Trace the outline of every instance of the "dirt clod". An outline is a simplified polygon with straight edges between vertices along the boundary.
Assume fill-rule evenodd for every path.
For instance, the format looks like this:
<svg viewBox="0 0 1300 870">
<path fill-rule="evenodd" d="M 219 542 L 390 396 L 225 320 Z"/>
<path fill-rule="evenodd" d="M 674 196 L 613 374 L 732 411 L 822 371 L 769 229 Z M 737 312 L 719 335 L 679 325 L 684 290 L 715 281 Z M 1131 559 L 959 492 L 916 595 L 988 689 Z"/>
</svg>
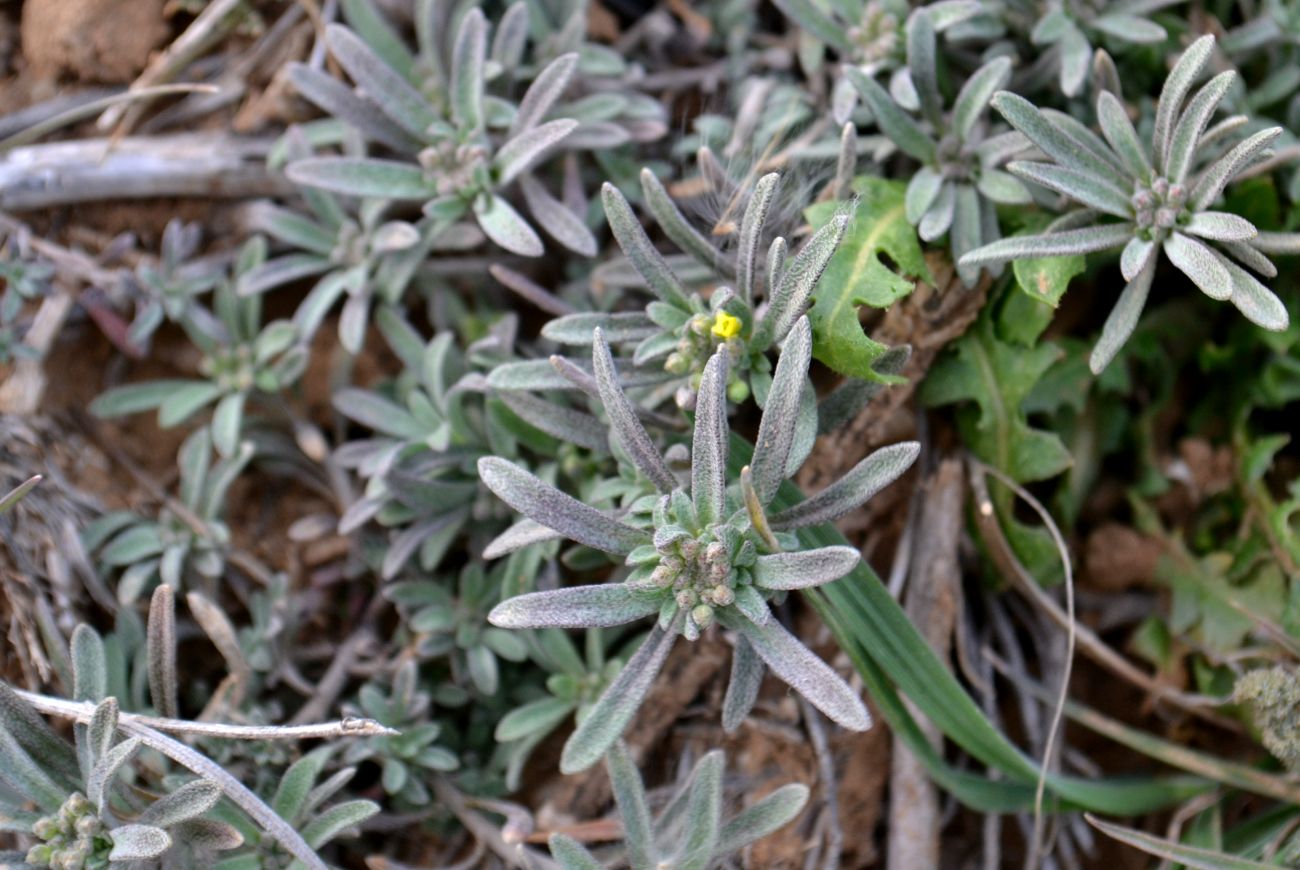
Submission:
<svg viewBox="0 0 1300 870">
<path fill-rule="evenodd" d="M 22 51 L 33 71 L 40 77 L 53 78 L 74 77 L 84 82 L 128 83 L 143 70 L 151 53 L 162 44 L 170 31 L 163 15 L 164 0 L 41 0 L 23 4 L 21 28 Z"/>
</svg>

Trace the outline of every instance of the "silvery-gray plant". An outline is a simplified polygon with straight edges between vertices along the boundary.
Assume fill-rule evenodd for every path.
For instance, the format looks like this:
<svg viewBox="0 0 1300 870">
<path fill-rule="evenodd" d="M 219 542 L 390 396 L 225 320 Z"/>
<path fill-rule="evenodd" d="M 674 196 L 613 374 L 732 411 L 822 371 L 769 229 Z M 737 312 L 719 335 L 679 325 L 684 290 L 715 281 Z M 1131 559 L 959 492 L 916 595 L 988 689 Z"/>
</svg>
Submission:
<svg viewBox="0 0 1300 870">
<path fill-rule="evenodd" d="M 406 220 L 393 214 L 393 203 L 385 199 L 341 197 L 320 189 L 305 187 L 300 191 L 305 210 L 287 208 L 269 201 L 253 202 L 245 213 L 246 229 L 262 233 L 289 250 L 262 262 L 239 278 L 238 293 L 250 297 L 302 279 L 316 278 L 316 283 L 297 306 L 293 321 L 304 341 L 310 341 L 330 311 L 343 299 L 338 328 L 339 343 L 352 355 L 360 352 L 375 305 L 400 303 L 422 260 L 439 246 L 472 245 L 483 239 L 477 231 L 444 234 L 422 246 L 423 223 Z M 285 160 L 305 159 L 312 155 L 303 128 L 292 128 L 282 140 L 283 148 L 268 161 L 272 168 L 281 169 Z"/>
<path fill-rule="evenodd" d="M 1066 96 L 1076 97 L 1084 90 L 1096 43 L 1115 41 L 1132 45 L 1162 44 L 1168 37 L 1167 30 L 1149 17 L 1154 12 L 1186 0 L 1125 0 L 1117 3 L 1104 0 L 1050 0 L 1046 3 L 1033 3 L 1037 18 L 1028 36 L 1034 47 L 1048 47 L 1046 55 L 1057 69 L 1059 87 Z"/>
<path fill-rule="evenodd" d="M 287 174 L 297 183 L 353 196 L 422 203 L 426 219 L 420 226 L 421 238 L 429 244 L 449 227 L 470 214 L 489 239 L 509 251 L 526 256 L 541 256 L 544 245 L 534 229 L 512 206 L 502 192 L 516 181 L 532 216 L 554 239 L 584 255 L 595 254 L 595 240 L 579 215 L 551 194 L 529 170 L 580 128 L 575 118 L 545 119 L 563 95 L 577 68 L 579 57 L 572 53 L 557 58 L 539 72 L 517 105 L 484 94 L 488 65 L 489 25 L 482 11 L 473 7 L 461 17 L 444 74 L 435 76 L 436 88 L 422 92 L 392 64 L 396 49 L 390 44 L 382 55 L 352 29 L 331 23 L 325 33 L 332 55 L 357 85 L 355 90 L 308 66 L 295 65 L 289 74 L 302 95 L 358 131 L 367 141 L 386 147 L 402 160 L 349 156 L 303 158 L 288 165 Z"/>
<path fill-rule="evenodd" d="M 782 178 L 776 172 L 765 175 L 755 183 L 741 217 L 734 259 L 692 226 L 653 172 L 644 168 L 641 178 L 645 203 L 666 235 L 689 256 L 693 280 L 687 284 L 652 242 L 624 196 L 610 183 L 603 186 L 602 196 L 608 223 L 629 262 L 654 296 L 642 312 L 584 312 L 556 318 L 543 327 L 542 336 L 566 345 L 591 346 L 594 329 L 599 328 L 611 344 L 631 350 L 631 366 L 665 372 L 679 407 L 693 408 L 707 362 L 722 348 L 728 357 L 727 397 L 738 404 L 754 393 L 764 403 L 771 384 L 771 351 L 787 338 L 794 323 L 804 312 L 825 269 L 842 240 L 851 216 L 841 213 L 810 237 L 797 255 L 787 258 L 785 238 L 775 237 L 766 252 L 766 276 L 761 276 L 760 242 Z M 507 386 L 515 372 L 546 365 L 544 361 L 493 372 L 492 383 Z M 689 285 L 713 287 L 708 300 Z"/>
<path fill-rule="evenodd" d="M 28 835 L 35 843 L 22 855 L 0 854 L 2 865 L 62 868 L 123 868 L 159 858 L 177 846 L 200 850 L 210 860 L 212 852 L 239 847 L 243 837 L 228 824 L 204 817 L 223 796 L 219 784 L 201 777 L 177 785 L 151 803 L 139 800 L 146 790 L 131 786 L 123 775 L 145 744 L 142 736 L 120 734 L 118 699 L 106 695 L 109 679 L 104 641 L 90 627 L 81 624 L 73 634 L 69 657 L 72 667 L 73 699 L 95 704 L 89 723 L 74 726 L 75 747 L 58 735 L 28 702 L 0 681 L 0 783 L 22 798 L 15 802 L 0 788 L 0 815 L 4 829 Z"/>
<path fill-rule="evenodd" d="M 999 167 L 1028 144 L 1021 135 L 1013 131 L 992 135 L 986 115 L 990 98 L 1010 80 L 1013 62 L 1007 57 L 994 58 L 970 75 L 956 95 L 951 110 L 946 110 L 940 85 L 941 73 L 936 28 L 927 7 L 913 13 L 907 24 L 907 63 L 919 102 L 920 120 L 907 113 L 870 77 L 851 67 L 846 71 L 850 81 L 862 93 L 879 127 L 900 151 L 923 164 L 910 180 L 905 201 L 907 220 L 917 227 L 919 236 L 929 243 L 947 234 L 954 261 L 976 248 L 1001 238 L 995 205 L 1031 203 L 1033 199 L 1025 185 Z M 977 280 L 981 267 L 958 265 L 961 280 L 969 287 Z"/>
<path fill-rule="evenodd" d="M 869 78 L 888 76 L 888 91 L 898 105 L 913 112 L 921 106 L 913 74 L 908 65 L 905 31 L 912 9 L 907 0 L 861 0 L 824 4 L 809 0 L 775 0 L 775 5 L 815 40 L 838 54 L 843 67 L 832 90 L 832 115 L 837 124 L 846 124 L 856 105 L 858 93 L 848 75 L 850 71 Z M 981 4 L 972 0 L 940 0 L 923 6 L 937 32 L 941 32 L 970 18 L 981 10 Z"/>
<path fill-rule="evenodd" d="M 1109 317 L 1089 360 L 1093 372 L 1101 372 L 1132 333 L 1147 298 L 1161 253 L 1209 297 L 1232 302 L 1249 320 L 1269 330 L 1284 330 L 1290 321 L 1284 303 L 1241 265 L 1273 278 L 1277 270 L 1265 254 L 1300 250 L 1300 235 L 1260 232 L 1244 217 L 1212 208 L 1232 179 L 1268 154 L 1268 146 L 1282 132 L 1280 127 L 1261 129 L 1214 157 L 1210 149 L 1246 121 L 1235 117 L 1209 128 L 1213 114 L 1235 78 L 1234 71 L 1221 72 L 1186 99 L 1214 49 L 1214 37 L 1205 35 L 1190 45 L 1168 75 L 1156 106 L 1153 131 L 1149 146 L 1140 139 L 1119 97 L 1106 90 L 1095 101 L 1102 137 L 1066 115 L 1039 109 L 1018 95 L 1003 90 L 993 97 L 993 106 L 1050 159 L 1012 162 L 1006 168 L 1021 179 L 1057 192 L 1078 204 L 1079 208 L 1061 217 L 1042 234 L 1004 239 L 964 255 L 962 265 L 977 266 L 1019 259 L 1084 254 L 1122 248 L 1120 266 L 1127 283 Z"/>
<path fill-rule="evenodd" d="M 256 270 L 266 259 L 266 242 L 256 236 L 242 247 L 233 276 L 221 282 L 213 294 L 212 311 L 192 300 L 180 320 L 190 340 L 203 353 L 198 367 L 203 379 L 170 379 L 122 385 L 104 392 L 91 403 L 91 411 L 101 417 L 110 418 L 156 409 L 159 425 L 167 429 L 181 424 L 211 405 L 211 442 L 224 458 L 235 455 L 243 439 L 248 404 L 257 402 L 272 403 L 301 376 L 307 366 L 307 350 L 293 322 L 278 319 L 263 325 L 261 297 L 240 297 L 236 288 L 243 277 Z"/>
<path fill-rule="evenodd" d="M 720 865 L 747 846 L 785 826 L 800 814 L 808 800 L 808 788 L 801 784 L 785 784 L 724 823 L 723 810 L 725 758 L 720 749 L 707 753 L 694 765 L 687 782 L 656 815 L 652 816 L 644 783 L 625 745 L 620 740 L 611 747 L 604 760 L 624 830 L 621 854 L 614 862 L 603 861 L 567 834 L 552 834 L 547 843 L 563 870 L 601 870 L 609 866 L 627 866 L 634 870 L 658 870 L 670 867 L 679 870 L 704 870 Z"/>
<path fill-rule="evenodd" d="M 1133 47 L 1158 44 L 1168 39 L 1168 31 L 1149 16 L 1162 9 L 1180 3 L 1185 0 L 1125 0 L 1118 2 L 1103 0 L 982 0 L 977 13 L 954 25 L 951 36 L 954 41 L 993 46 L 999 53 L 1006 51 L 1018 54 L 1027 62 L 1017 89 L 1033 90 L 1050 86 L 1051 78 L 1064 96 L 1077 97 L 1085 91 L 1096 48 L 1100 43 Z"/>
<path fill-rule="evenodd" d="M 737 728 L 756 699 L 764 664 L 836 723 L 860 731 L 871 724 L 863 702 L 838 675 L 779 624 L 767 602 L 787 591 L 829 583 L 852 571 L 861 558 L 855 549 L 841 546 L 803 550 L 793 530 L 830 521 L 854 509 L 903 472 L 918 454 L 915 442 L 896 445 L 872 453 L 841 479 L 815 496 L 770 516 L 767 512 L 782 482 L 799 468 L 812 444 L 798 444 L 799 419 L 811 353 L 811 326 L 803 316 L 790 328 L 760 423 L 752 463 L 728 486 L 728 433 L 726 392 L 730 354 L 722 347 L 710 357 L 699 386 L 688 477 L 680 479 L 652 441 L 633 404 L 620 387 L 609 346 L 599 331 L 595 334 L 592 361 L 596 393 L 609 418 L 613 441 L 625 463 L 635 468 L 653 490 L 616 518 L 557 490 L 512 462 L 489 456 L 478 461 L 481 478 L 502 500 L 537 524 L 588 547 L 622 558 L 627 569 L 616 582 L 527 593 L 501 602 L 488 617 L 497 626 L 516 628 L 615 626 L 655 616 L 649 636 L 568 740 L 561 758 L 561 770 L 569 774 L 593 765 L 620 735 L 640 705 L 679 635 L 692 642 L 716 624 L 737 634 L 732 676 L 723 709 L 724 727 Z M 495 555 L 538 539 L 534 531 L 514 527 L 488 549 Z"/>
</svg>

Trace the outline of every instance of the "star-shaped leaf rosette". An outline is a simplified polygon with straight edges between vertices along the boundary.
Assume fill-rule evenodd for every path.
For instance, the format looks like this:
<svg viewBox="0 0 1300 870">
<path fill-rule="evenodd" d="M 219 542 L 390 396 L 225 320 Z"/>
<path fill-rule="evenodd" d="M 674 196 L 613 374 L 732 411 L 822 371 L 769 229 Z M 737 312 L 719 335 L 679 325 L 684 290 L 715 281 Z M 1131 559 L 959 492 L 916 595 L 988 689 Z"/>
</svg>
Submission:
<svg viewBox="0 0 1300 870">
<path fill-rule="evenodd" d="M 791 635 L 772 613 L 768 602 L 790 590 L 818 586 L 844 577 L 859 563 L 859 552 L 845 545 L 802 550 L 794 530 L 834 520 L 852 511 L 908 468 L 919 451 L 916 442 L 893 445 L 869 455 L 840 480 L 815 496 L 769 516 L 767 511 L 781 485 L 803 461 L 795 439 L 801 394 L 811 355 L 811 326 L 802 316 L 791 330 L 777 364 L 769 399 L 762 416 L 752 463 L 728 486 L 727 352 L 720 348 L 705 365 L 696 406 L 689 479 L 680 480 L 642 425 L 636 409 L 619 384 L 609 346 L 598 329 L 592 350 L 596 392 L 608 415 L 617 451 L 656 491 L 616 518 L 561 492 L 513 463 L 497 457 L 482 458 L 478 465 L 482 479 L 500 498 L 535 522 L 581 544 L 625 559 L 619 581 L 522 594 L 497 605 L 488 618 L 496 626 L 517 628 L 617 626 L 650 616 L 657 619 L 647 638 L 572 735 L 562 753 L 561 770 L 570 774 L 594 765 L 621 734 L 646 695 L 678 636 L 694 641 L 716 624 L 736 633 L 731 681 L 724 701 L 723 724 L 729 731 L 740 724 L 756 699 L 765 665 L 835 722 L 852 730 L 865 730 L 871 723 L 862 700 L 832 669 Z M 496 556 L 508 548 L 497 542 L 488 549 Z"/>
</svg>

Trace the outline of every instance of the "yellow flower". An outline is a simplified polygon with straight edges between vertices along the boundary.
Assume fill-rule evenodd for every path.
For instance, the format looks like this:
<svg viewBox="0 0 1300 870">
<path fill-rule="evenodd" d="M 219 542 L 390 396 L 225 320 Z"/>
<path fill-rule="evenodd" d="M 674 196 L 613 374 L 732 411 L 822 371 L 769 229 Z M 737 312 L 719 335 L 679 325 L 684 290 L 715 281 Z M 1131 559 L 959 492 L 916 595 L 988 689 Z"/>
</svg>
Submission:
<svg viewBox="0 0 1300 870">
<path fill-rule="evenodd" d="M 712 335 L 724 339 L 730 339 L 739 333 L 742 325 L 740 319 L 723 311 L 718 311 L 711 328 Z"/>
</svg>

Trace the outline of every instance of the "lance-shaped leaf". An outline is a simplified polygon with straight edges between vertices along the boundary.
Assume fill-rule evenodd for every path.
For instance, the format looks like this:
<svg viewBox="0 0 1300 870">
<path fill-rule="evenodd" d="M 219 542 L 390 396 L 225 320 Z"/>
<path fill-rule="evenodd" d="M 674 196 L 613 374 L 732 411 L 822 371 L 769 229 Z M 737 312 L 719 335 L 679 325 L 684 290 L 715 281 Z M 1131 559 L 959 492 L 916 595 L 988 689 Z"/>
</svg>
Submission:
<svg viewBox="0 0 1300 870">
<path fill-rule="evenodd" d="M 0 728 L 0 781 L 11 787 L 26 798 L 33 801 L 46 813 L 57 812 L 67 796 L 68 789 L 55 780 L 43 765 L 37 763 L 20 744 L 8 728 Z"/>
<path fill-rule="evenodd" d="M 102 638 L 94 629 L 84 623 L 77 626 L 73 633 L 70 644 L 74 684 L 73 689 L 73 700 L 98 702 L 104 698 L 107 692 L 107 659 Z"/>
<path fill-rule="evenodd" d="M 1221 255 L 1220 260 L 1233 279 L 1233 288 L 1231 300 L 1241 313 L 1254 323 L 1270 331 L 1282 331 L 1289 327 L 1289 313 L 1284 303 L 1275 294 L 1242 268 Z"/>
<path fill-rule="evenodd" d="M 1153 240 L 1140 238 L 1135 236 L 1125 246 L 1121 255 L 1121 273 L 1127 281 L 1131 281 L 1147 264 L 1156 254 L 1157 248 Z"/>
<path fill-rule="evenodd" d="M 562 833 L 551 834 L 547 842 L 552 854 L 563 870 L 604 870 L 604 865 L 597 861 L 585 847 L 576 840 Z"/>
<path fill-rule="evenodd" d="M 663 301 L 684 309 L 689 308 L 685 291 L 678 279 L 662 256 L 652 243 L 621 192 L 611 184 L 605 183 L 602 187 L 602 199 L 608 223 L 620 247 L 638 273 L 645 279 L 651 291 Z"/>
<path fill-rule="evenodd" d="M 1123 219 L 1131 219 L 1132 209 L 1128 195 L 1113 182 L 1088 172 L 1048 163 L 1013 161 L 1007 165 L 1007 170 L 1019 177 L 1067 196 L 1086 206 Z"/>
<path fill-rule="evenodd" d="M 495 538 L 485 547 L 482 557 L 488 560 L 495 559 L 530 545 L 559 539 L 563 537 L 560 533 L 530 519 L 525 518 L 518 521 Z"/>
<path fill-rule="evenodd" d="M 680 248 L 702 263 L 728 277 L 732 276 L 733 270 L 720 251 L 702 234 L 694 228 L 678 208 L 662 184 L 650 169 L 643 167 L 640 177 L 645 203 L 666 235 Z"/>
<path fill-rule="evenodd" d="M 649 535 L 626 525 L 571 497 L 510 462 L 497 457 L 481 457 L 478 462 L 479 473 L 486 486 L 515 510 L 579 543 L 613 554 L 625 555 L 637 546 L 648 542 Z"/>
<path fill-rule="evenodd" d="M 1152 178 L 1152 169 L 1144 147 L 1120 100 L 1107 90 L 1098 95 L 1096 111 L 1103 135 L 1128 172 L 1136 179 L 1144 183 L 1149 183 Z"/>
<path fill-rule="evenodd" d="M 813 234 L 800 251 L 784 269 L 779 282 L 772 293 L 769 308 L 756 330 L 752 345 L 764 349 L 773 342 L 783 340 L 796 320 L 804 314 L 808 301 L 844 237 L 851 219 L 849 214 L 838 214 Z"/>
<path fill-rule="evenodd" d="M 561 772 L 570 775 L 586 769 L 596 763 L 621 734 L 641 704 L 662 667 L 678 633 L 680 617 L 666 630 L 655 626 L 637 651 L 627 662 L 624 668 L 595 703 L 563 748 L 560 765 Z"/>
<path fill-rule="evenodd" d="M 1048 119 L 1045 114 L 1024 98 L 1008 91 L 999 91 L 990 102 L 1009 123 L 1060 164 L 1076 169 L 1085 170 L 1104 178 L 1112 178 L 1117 174 L 1114 165 L 1096 154 L 1088 144 L 1079 140 L 1066 129 Z"/>
<path fill-rule="evenodd" d="M 628 864 L 633 868 L 656 867 L 660 859 L 654 840 L 654 827 L 650 814 L 643 782 L 624 743 L 617 740 L 605 756 L 606 768 L 623 827 Z"/>
<path fill-rule="evenodd" d="M 554 59 L 538 74 L 521 99 L 508 133 L 512 137 L 539 124 L 549 110 L 562 95 L 578 66 L 579 56 L 577 52 L 569 52 Z"/>
<path fill-rule="evenodd" d="M 1265 863 L 1215 850 L 1190 845 L 1158 837 L 1139 830 L 1104 821 L 1090 814 L 1084 814 L 1088 823 L 1113 839 L 1146 853 L 1187 868 L 1198 870 L 1264 870 L 1278 866 L 1274 863 Z"/>
<path fill-rule="evenodd" d="M 5 513 L 16 505 L 43 479 L 41 475 L 34 475 L 26 480 L 21 484 L 0 497 L 0 514 Z"/>
<path fill-rule="evenodd" d="M 738 239 L 737 258 L 737 291 L 741 300 L 751 304 L 755 294 L 757 261 L 761 236 L 771 204 L 781 179 L 779 173 L 769 173 L 758 180 L 743 215 Z"/>
<path fill-rule="evenodd" d="M 724 825 L 721 831 L 715 854 L 724 855 L 733 854 L 783 827 L 799 815 L 808 801 L 809 793 L 807 786 L 797 783 L 782 786 L 744 810 Z"/>
<path fill-rule="evenodd" d="M 497 173 L 497 183 L 502 186 L 512 181 L 544 155 L 546 151 L 567 137 L 579 124 L 571 119 L 559 119 L 525 129 L 503 144 L 493 157 L 493 166 Z"/>
<path fill-rule="evenodd" d="M 638 342 L 658 333 L 661 328 L 645 313 L 637 311 L 612 313 L 596 312 L 584 312 L 565 315 L 551 320 L 543 326 L 541 333 L 544 338 L 564 344 L 586 346 L 593 344 L 595 330 L 600 329 L 606 342 L 617 344 Z"/>
<path fill-rule="evenodd" d="M 1000 263 L 1019 258 L 1049 257 L 1091 253 L 1120 247 L 1134 236 L 1133 224 L 1120 223 L 1085 227 L 1031 236 L 1006 238 L 984 246 L 961 257 L 960 262 L 964 265 L 975 265 Z"/>
<path fill-rule="evenodd" d="M 95 762 L 89 773 L 86 783 L 86 793 L 89 800 L 101 813 L 105 811 L 112 783 L 121 768 L 131 760 L 139 750 L 142 744 L 142 739 L 136 735 L 114 746 Z"/>
<path fill-rule="evenodd" d="M 453 120 L 462 131 L 473 131 L 483 127 L 483 92 L 485 77 L 484 67 L 486 54 L 488 24 L 482 11 L 477 7 L 472 7 L 463 18 L 453 46 L 451 65 L 450 100 Z"/>
<path fill-rule="evenodd" d="M 737 635 L 734 646 L 730 676 L 724 699 L 721 719 L 724 731 L 729 734 L 736 731 L 748 715 L 757 699 L 765 671 L 762 661 L 743 635 Z"/>
<path fill-rule="evenodd" d="M 831 546 L 811 550 L 760 555 L 757 559 L 753 569 L 754 583 L 761 588 L 775 590 L 788 590 L 814 587 L 836 580 L 853 570 L 861 557 L 857 550 L 846 546 Z"/>
<path fill-rule="evenodd" d="M 677 488 L 678 482 L 640 420 L 635 407 L 619 385 L 613 358 L 602 330 L 596 329 L 594 334 L 593 355 L 593 368 L 601 401 L 609 417 L 612 430 L 619 443 L 638 469 L 662 492 L 668 493 Z"/>
<path fill-rule="evenodd" d="M 1167 167 L 1167 160 L 1175 122 L 1187 94 L 1207 62 L 1213 50 L 1215 41 L 1213 36 L 1206 35 L 1198 39 L 1189 46 L 1174 66 L 1166 79 L 1156 106 L 1156 114 L 1152 142 L 1153 158 L 1157 167 L 1163 170 Z"/>
<path fill-rule="evenodd" d="M 844 68 L 846 76 L 863 97 L 882 131 L 901 151 L 924 164 L 932 164 L 935 160 L 937 146 L 920 125 L 897 104 L 886 91 L 861 69 L 851 65 Z"/>
<path fill-rule="evenodd" d="M 488 619 L 492 624 L 502 628 L 560 628 L 609 627 L 625 624 L 658 612 L 661 602 L 622 584 L 611 584 L 571 587 L 519 595 L 498 604 L 490 613 Z"/>
<path fill-rule="evenodd" d="M 88 760 L 92 766 L 109 753 L 116 738 L 119 716 L 118 704 L 115 698 L 110 697 L 99 703 L 95 708 L 86 730 L 85 748 Z"/>
<path fill-rule="evenodd" d="M 1280 127 L 1272 127 L 1257 132 L 1236 145 L 1207 168 L 1201 175 L 1192 191 L 1190 199 L 1192 210 L 1199 211 L 1206 209 L 1217 200 L 1223 189 L 1236 175 L 1255 160 L 1284 130 Z"/>
<path fill-rule="evenodd" d="M 1247 219 L 1231 213 L 1214 211 L 1201 211 L 1193 214 L 1188 222 L 1181 227 L 1183 232 L 1203 238 L 1221 241 L 1241 241 L 1253 239 L 1259 234 L 1257 228 Z"/>
<path fill-rule="evenodd" d="M 570 208 L 550 194 L 545 187 L 530 174 L 525 174 L 520 179 L 520 189 L 528 209 L 533 218 L 546 233 L 569 249 L 585 257 L 595 257 L 598 249 L 597 241 L 580 216 L 574 213 Z M 520 293 L 519 287 L 526 287 L 526 292 L 536 287 L 527 279 L 501 267 L 494 267 L 509 276 L 516 276 L 519 280 L 503 279 L 496 270 L 492 273 L 505 284 Z M 534 294 L 528 297 L 545 310 L 551 310 L 566 305 L 550 294 L 542 296 Z"/>
<path fill-rule="evenodd" d="M 295 161 L 286 168 L 286 175 L 295 183 L 351 196 L 401 200 L 427 200 L 435 194 L 434 188 L 418 166 L 394 161 L 369 158 L 319 157 Z"/>
<path fill-rule="evenodd" d="M 726 481 L 726 465 L 728 434 L 726 389 L 728 368 L 728 359 L 725 347 L 720 347 L 706 364 L 699 387 L 691 457 L 691 493 L 698 521 L 702 527 L 722 521 L 725 513 Z"/>
<path fill-rule="evenodd" d="M 501 399 L 520 419 L 537 429 L 561 441 L 567 441 L 598 453 L 608 453 L 608 440 L 606 427 L 594 416 L 567 406 L 558 405 L 524 392 L 510 391 L 499 394 Z"/>
<path fill-rule="evenodd" d="M 475 199 L 473 210 L 480 228 L 493 242 L 510 252 L 529 257 L 541 256 L 544 250 L 541 240 L 533 229 L 503 197 L 497 194 L 483 194 Z"/>
<path fill-rule="evenodd" d="M 1236 78 L 1236 72 L 1229 70 L 1214 77 L 1192 99 L 1172 132 L 1165 169 L 1165 176 L 1171 184 L 1183 182 L 1192 166 L 1194 156 L 1210 119 Z"/>
<path fill-rule="evenodd" d="M 161 828 L 140 824 L 129 824 L 112 829 L 108 834 L 114 846 L 108 856 L 110 861 L 119 862 L 140 861 L 156 858 L 168 850 L 172 844 L 171 837 Z"/>
<path fill-rule="evenodd" d="M 1227 300 L 1232 294 L 1232 279 L 1226 268 L 1206 245 L 1179 232 L 1174 232 L 1163 242 L 1163 250 L 1173 264 L 1193 281 L 1202 292 L 1216 300 Z"/>
<path fill-rule="evenodd" d="M 722 779 L 724 768 L 724 756 L 720 750 L 713 750 L 705 755 L 696 765 L 690 786 L 686 810 L 686 822 L 682 837 L 682 847 L 672 865 L 683 870 L 705 870 L 710 866 L 718 841 L 721 823 Z"/>
<path fill-rule="evenodd" d="M 356 827 L 379 812 L 379 806 L 372 801 L 362 799 L 348 801 L 334 805 L 318 815 L 302 829 L 302 838 L 314 849 L 319 849 L 331 840 L 348 830 Z"/>
<path fill-rule="evenodd" d="M 343 25 L 331 24 L 326 27 L 326 40 L 332 54 L 357 85 L 395 122 L 414 138 L 421 139 L 429 127 L 440 119 L 421 93 L 379 57 L 354 33 Z"/>
<path fill-rule="evenodd" d="M 963 142 L 967 140 L 971 132 L 988 105 L 994 93 L 1005 86 L 1010 77 L 1012 63 L 1010 57 L 997 58 L 982 66 L 964 83 L 954 102 L 952 126 L 958 137 Z"/>
<path fill-rule="evenodd" d="M 746 619 L 719 609 L 718 618 L 727 627 L 743 634 L 772 672 L 806 698 L 811 704 L 838 724 L 851 730 L 864 731 L 870 727 L 871 719 L 865 706 L 855 692 L 825 663 L 794 637 L 774 618 L 761 627 Z"/>
<path fill-rule="evenodd" d="M 1157 257 L 1148 256 L 1145 264 L 1127 284 L 1105 322 L 1102 333 L 1089 358 L 1090 369 L 1097 375 L 1104 370 L 1133 332 L 1146 301 L 1154 277 Z"/>
<path fill-rule="evenodd" d="M 216 783 L 206 780 L 196 780 L 185 784 L 151 804 L 140 816 L 140 822 L 162 828 L 166 828 L 196 818 L 214 807 L 222 795 L 221 789 Z"/>
<path fill-rule="evenodd" d="M 398 153 L 416 153 L 422 145 L 417 136 L 394 121 L 373 102 L 357 94 L 354 90 L 326 73 L 295 62 L 288 65 L 289 79 L 299 94 L 331 116 L 340 120 L 359 131 L 367 139 L 389 147 Z"/>
<path fill-rule="evenodd" d="M 806 316 L 799 319 L 782 349 L 760 422 L 751 469 L 754 485 L 760 504 L 768 505 L 786 476 L 787 463 L 795 437 L 802 395 L 805 387 L 812 346 L 811 324 Z"/>
<path fill-rule="evenodd" d="M 39 758 L 52 775 L 66 780 L 69 784 L 80 775 L 75 750 L 52 729 L 30 704 L 21 698 L 4 682 L 0 680 L 0 732 L 12 735 L 18 745 Z"/>
<path fill-rule="evenodd" d="M 882 448 L 868 455 L 841 478 L 814 496 L 771 517 L 771 527 L 781 530 L 800 528 L 832 521 L 859 507 L 909 468 L 919 453 L 920 445 L 916 442 L 904 442 Z"/>
</svg>

